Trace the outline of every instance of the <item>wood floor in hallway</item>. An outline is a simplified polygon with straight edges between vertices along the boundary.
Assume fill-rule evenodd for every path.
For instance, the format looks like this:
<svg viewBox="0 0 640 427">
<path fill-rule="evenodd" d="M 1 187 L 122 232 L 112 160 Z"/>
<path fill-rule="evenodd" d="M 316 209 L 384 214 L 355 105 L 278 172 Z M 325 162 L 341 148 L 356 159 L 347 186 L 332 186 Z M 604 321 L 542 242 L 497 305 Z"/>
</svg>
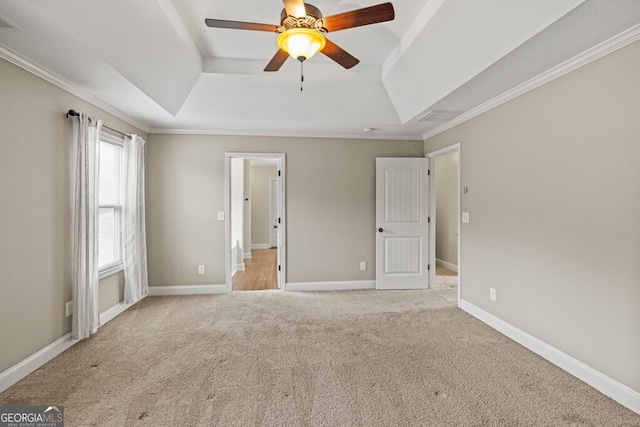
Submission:
<svg viewBox="0 0 640 427">
<path fill-rule="evenodd" d="M 252 258 L 244 259 L 245 270 L 236 272 L 232 278 L 233 291 L 241 291 L 260 290 L 277 289 L 277 248 L 270 249 L 252 249 Z"/>
</svg>

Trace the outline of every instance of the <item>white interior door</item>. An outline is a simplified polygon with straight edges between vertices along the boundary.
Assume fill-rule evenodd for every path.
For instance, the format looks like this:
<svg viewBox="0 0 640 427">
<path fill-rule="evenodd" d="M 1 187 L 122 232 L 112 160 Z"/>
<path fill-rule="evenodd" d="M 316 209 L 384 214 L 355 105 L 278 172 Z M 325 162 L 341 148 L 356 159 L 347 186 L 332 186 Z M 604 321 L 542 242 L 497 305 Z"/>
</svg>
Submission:
<svg viewBox="0 0 640 427">
<path fill-rule="evenodd" d="M 427 158 L 376 158 L 376 289 L 429 289 L 429 269 L 428 265 L 429 237 L 428 217 L 429 213 L 429 164 Z"/>
<path fill-rule="evenodd" d="M 278 214 L 278 183 L 276 178 L 271 178 L 269 188 L 269 242 L 271 247 L 273 248 L 278 246 L 278 223 L 277 219 L 279 215 Z"/>
</svg>

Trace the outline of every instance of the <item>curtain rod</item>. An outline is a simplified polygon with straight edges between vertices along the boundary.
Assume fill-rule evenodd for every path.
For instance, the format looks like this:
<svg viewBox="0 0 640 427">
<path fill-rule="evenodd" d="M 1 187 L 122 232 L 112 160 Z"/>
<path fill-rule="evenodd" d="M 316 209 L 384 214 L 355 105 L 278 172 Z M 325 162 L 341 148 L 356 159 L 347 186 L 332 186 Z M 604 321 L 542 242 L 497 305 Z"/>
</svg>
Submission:
<svg viewBox="0 0 640 427">
<path fill-rule="evenodd" d="M 127 137 L 130 138 L 132 137 L 131 134 L 125 133 L 118 130 L 112 128 L 103 124 L 102 127 Z M 69 116 L 79 116 L 80 113 L 72 109 L 71 109 L 66 113 L 66 117 L 69 118 Z"/>
</svg>

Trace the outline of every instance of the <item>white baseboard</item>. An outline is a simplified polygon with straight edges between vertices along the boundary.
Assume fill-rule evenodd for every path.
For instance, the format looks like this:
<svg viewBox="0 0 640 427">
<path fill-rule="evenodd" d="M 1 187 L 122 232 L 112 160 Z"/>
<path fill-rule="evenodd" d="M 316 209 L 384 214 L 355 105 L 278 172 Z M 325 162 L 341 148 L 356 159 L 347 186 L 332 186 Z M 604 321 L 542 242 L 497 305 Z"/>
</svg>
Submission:
<svg viewBox="0 0 640 427">
<path fill-rule="evenodd" d="M 102 313 L 101 313 L 99 317 L 101 326 L 105 324 L 125 311 L 129 308 L 134 305 L 141 300 L 145 298 L 143 297 L 135 303 L 129 304 L 122 302 L 114 306 Z"/>
<path fill-rule="evenodd" d="M 236 264 L 232 266 L 232 271 L 231 276 L 233 277 L 237 271 L 243 271 L 245 270 L 245 266 L 244 263 L 240 263 L 242 264 Z"/>
<path fill-rule="evenodd" d="M 252 257 L 252 253 L 250 252 L 246 252 L 244 253 L 243 254 L 243 259 L 251 259 Z"/>
<path fill-rule="evenodd" d="M 253 244 L 252 242 L 251 247 L 251 249 L 270 249 L 271 247 L 271 245 L 267 243 L 265 244 Z"/>
<path fill-rule="evenodd" d="M 377 283 L 373 280 L 368 280 L 366 281 L 342 281 L 320 282 L 311 282 L 289 283 L 285 283 L 285 291 L 329 291 L 352 290 L 375 289 Z"/>
<path fill-rule="evenodd" d="M 228 291 L 225 283 L 220 285 L 196 285 L 174 286 L 149 286 L 149 296 L 158 296 L 181 295 L 194 295 L 217 294 L 227 293 Z"/>
<path fill-rule="evenodd" d="M 10 368 L 0 374 L 0 393 L 31 373 L 75 344 L 80 341 L 71 339 L 71 333 L 69 333 Z M 100 325 L 105 324 L 135 304 L 131 304 L 119 303 L 99 315 Z"/>
<path fill-rule="evenodd" d="M 0 392 L 2 392 L 43 365 L 57 356 L 78 342 L 78 340 L 73 340 L 70 332 L 64 336 L 60 338 L 21 362 L 8 369 L 0 374 Z"/>
<path fill-rule="evenodd" d="M 531 335 L 515 327 L 465 300 L 461 300 L 461 308 L 468 313 L 552 363 L 633 411 L 640 414 L 640 393 L 594 369 Z"/>
<path fill-rule="evenodd" d="M 457 273 L 458 271 L 458 266 L 454 264 L 450 263 L 447 262 L 436 258 L 436 266 L 444 267 L 444 268 L 448 269 Z"/>
</svg>

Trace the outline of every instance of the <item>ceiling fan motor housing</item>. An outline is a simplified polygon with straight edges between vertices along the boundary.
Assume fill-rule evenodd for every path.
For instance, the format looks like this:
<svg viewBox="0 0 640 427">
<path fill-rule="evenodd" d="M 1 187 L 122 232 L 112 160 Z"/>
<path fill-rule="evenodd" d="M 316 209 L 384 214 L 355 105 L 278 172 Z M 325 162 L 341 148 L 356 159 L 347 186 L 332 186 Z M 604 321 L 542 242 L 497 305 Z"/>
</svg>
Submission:
<svg viewBox="0 0 640 427">
<path fill-rule="evenodd" d="M 297 17 L 288 15 L 285 8 L 281 11 L 281 25 L 277 29 L 277 33 L 282 33 L 290 29 L 297 28 L 306 28 L 315 30 L 324 33 L 328 33 L 327 29 L 323 27 L 322 14 L 318 8 L 310 4 L 306 3 L 304 4 L 306 11 L 306 16 L 302 17 Z"/>
</svg>

